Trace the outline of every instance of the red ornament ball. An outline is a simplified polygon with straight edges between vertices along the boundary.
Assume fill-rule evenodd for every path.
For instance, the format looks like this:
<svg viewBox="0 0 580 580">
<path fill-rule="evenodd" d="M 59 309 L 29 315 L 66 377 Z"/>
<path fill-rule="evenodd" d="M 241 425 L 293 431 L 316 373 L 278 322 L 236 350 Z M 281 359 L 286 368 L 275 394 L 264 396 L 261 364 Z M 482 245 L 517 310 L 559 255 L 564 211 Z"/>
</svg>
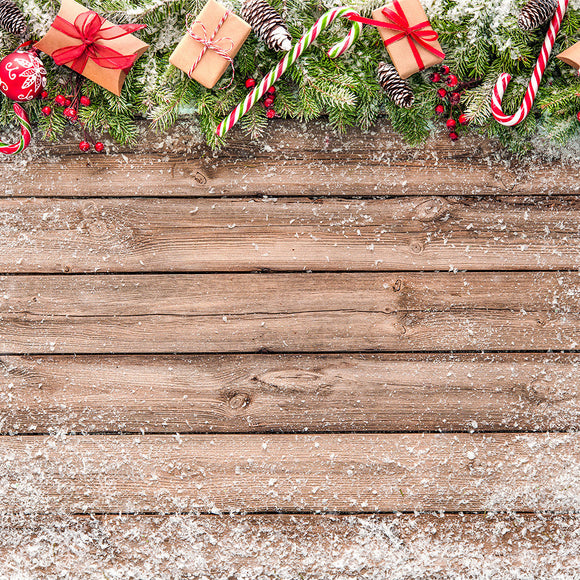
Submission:
<svg viewBox="0 0 580 580">
<path fill-rule="evenodd" d="M 42 108 L 42 111 L 43 115 L 48 116 L 51 114 L 52 110 L 50 106 L 46 106 Z"/>
<path fill-rule="evenodd" d="M 266 113 L 267 118 L 269 119 L 273 119 L 276 115 L 276 111 L 273 109 L 269 109 Z"/>
<path fill-rule="evenodd" d="M 0 63 L 0 91 L 10 99 L 19 102 L 29 101 L 41 95 L 47 83 L 47 73 L 42 62 L 35 52 L 21 49 L 14 52 L 6 56 Z"/>
<path fill-rule="evenodd" d="M 60 106 L 64 106 L 66 100 L 64 96 L 60 94 L 57 94 L 54 100 L 56 104 Z"/>
<path fill-rule="evenodd" d="M 437 93 L 440 98 L 446 98 L 447 96 L 447 91 L 444 89 L 442 88 L 438 90 Z"/>
<path fill-rule="evenodd" d="M 91 146 L 90 143 L 84 140 L 79 143 L 79 149 L 83 152 L 87 152 L 89 151 Z"/>
<path fill-rule="evenodd" d="M 446 123 L 446 126 L 450 129 L 455 129 L 456 125 L 456 121 L 453 119 L 448 119 Z"/>
<path fill-rule="evenodd" d="M 437 105 L 435 109 L 436 113 L 440 115 L 444 113 L 445 112 L 445 108 L 443 105 L 439 104 L 440 105 Z"/>
<path fill-rule="evenodd" d="M 80 100 L 81 105 L 86 106 L 90 106 L 91 102 L 90 98 L 89 98 L 86 96 L 82 96 L 81 95 Z"/>
<path fill-rule="evenodd" d="M 254 79 L 250 78 L 249 78 L 245 81 L 245 85 L 248 89 L 252 88 L 256 85 L 256 81 Z"/>
<path fill-rule="evenodd" d="M 104 144 L 101 142 L 96 142 L 94 147 L 96 152 L 100 153 L 101 152 L 104 150 Z"/>
<path fill-rule="evenodd" d="M 458 120 L 461 125 L 465 125 L 468 124 L 469 120 L 467 116 L 467 115 L 462 113 L 458 118 Z"/>
<path fill-rule="evenodd" d="M 459 138 L 456 132 L 451 132 L 450 131 L 449 136 L 452 141 L 456 141 Z"/>
<path fill-rule="evenodd" d="M 274 102 L 274 98 L 270 97 L 267 97 L 264 101 L 264 105 L 267 109 L 268 108 L 272 106 Z"/>
<path fill-rule="evenodd" d="M 446 83 L 449 87 L 453 87 L 457 86 L 459 82 L 457 76 L 452 74 L 450 74 L 447 79 Z"/>
</svg>

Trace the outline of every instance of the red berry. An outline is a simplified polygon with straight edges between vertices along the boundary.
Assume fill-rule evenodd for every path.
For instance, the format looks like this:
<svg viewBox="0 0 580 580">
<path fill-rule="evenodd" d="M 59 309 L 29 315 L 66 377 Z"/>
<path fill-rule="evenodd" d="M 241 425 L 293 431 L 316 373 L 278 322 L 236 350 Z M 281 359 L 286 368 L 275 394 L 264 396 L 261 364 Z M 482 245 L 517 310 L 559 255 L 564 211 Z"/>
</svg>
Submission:
<svg viewBox="0 0 580 580">
<path fill-rule="evenodd" d="M 48 96 L 48 92 L 44 90 L 43 92 L 42 90 L 41 97 L 42 99 L 46 99 Z"/>
<path fill-rule="evenodd" d="M 577 113 L 577 118 L 579 122 L 580 120 L 580 111 Z"/>
<path fill-rule="evenodd" d="M 269 88 L 267 92 L 271 95 L 275 95 L 276 91 L 276 88 L 273 86 Z"/>
<path fill-rule="evenodd" d="M 460 93 L 456 92 L 452 92 L 450 96 L 450 100 L 451 104 L 458 104 L 460 101 L 461 96 Z"/>
<path fill-rule="evenodd" d="M 42 108 L 42 112 L 45 116 L 49 116 L 51 114 L 52 110 L 50 106 L 46 106 Z"/>
<path fill-rule="evenodd" d="M 56 96 L 54 100 L 56 104 L 60 106 L 64 106 L 65 104 L 66 99 L 65 98 L 63 95 L 60 94 Z"/>
<path fill-rule="evenodd" d="M 82 96 L 81 95 L 80 100 L 81 105 L 85 106 L 89 106 L 91 104 L 91 100 L 87 97 L 86 96 Z"/>
<path fill-rule="evenodd" d="M 444 89 L 442 88 L 438 90 L 437 93 L 440 98 L 446 98 L 447 96 L 447 91 Z"/>
<path fill-rule="evenodd" d="M 459 137 L 458 137 L 457 133 L 453 132 L 451 132 L 450 131 L 449 136 L 452 141 L 456 141 Z"/>
<path fill-rule="evenodd" d="M 462 113 L 459 117 L 458 120 L 461 125 L 464 125 L 468 124 L 469 121 L 468 116 Z"/>
<path fill-rule="evenodd" d="M 84 140 L 79 143 L 79 149 L 83 152 L 87 152 L 89 151 L 91 146 L 90 143 Z"/>
<path fill-rule="evenodd" d="M 245 81 L 245 85 L 248 89 L 252 88 L 256 85 L 256 81 L 254 79 L 250 78 L 249 78 Z"/>
<path fill-rule="evenodd" d="M 456 121 L 453 119 L 448 119 L 446 123 L 446 126 L 450 129 L 455 129 L 456 127 Z"/>
<path fill-rule="evenodd" d="M 101 142 L 96 142 L 94 147 L 96 152 L 102 152 L 104 149 L 104 144 Z"/>
<path fill-rule="evenodd" d="M 266 113 L 268 119 L 273 119 L 276 115 L 276 111 L 273 109 L 268 109 L 268 110 Z"/>
<path fill-rule="evenodd" d="M 438 73 L 433 73 L 430 77 L 430 79 L 431 81 L 436 83 L 441 81 L 441 75 Z"/>
<path fill-rule="evenodd" d="M 72 102 L 70 98 L 66 98 L 65 101 L 65 106 L 70 107 L 70 106 Z"/>
<path fill-rule="evenodd" d="M 458 79 L 456 75 L 451 74 L 447 79 L 446 84 L 450 87 L 454 87 L 458 85 Z"/>
<path fill-rule="evenodd" d="M 268 108 L 272 106 L 274 102 L 274 98 L 270 97 L 267 97 L 264 101 L 264 105 L 267 109 Z"/>
<path fill-rule="evenodd" d="M 449 74 L 450 70 L 450 68 L 446 65 L 442 65 L 441 70 L 443 74 Z"/>
<path fill-rule="evenodd" d="M 435 110 L 437 114 L 443 114 L 445 110 L 445 107 L 442 105 L 440 104 L 436 106 Z"/>
<path fill-rule="evenodd" d="M 67 117 L 73 120 L 75 120 L 77 117 L 77 112 L 74 108 L 68 107 L 64 109 L 63 114 Z"/>
</svg>

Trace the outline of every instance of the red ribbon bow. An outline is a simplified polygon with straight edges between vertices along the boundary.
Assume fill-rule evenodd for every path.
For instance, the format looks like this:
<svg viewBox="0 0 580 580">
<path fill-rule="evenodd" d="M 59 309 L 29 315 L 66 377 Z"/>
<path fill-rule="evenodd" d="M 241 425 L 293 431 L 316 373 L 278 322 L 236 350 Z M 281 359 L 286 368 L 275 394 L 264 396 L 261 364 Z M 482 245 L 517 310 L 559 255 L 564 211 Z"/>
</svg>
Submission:
<svg viewBox="0 0 580 580">
<path fill-rule="evenodd" d="M 424 64 L 417 47 L 418 44 L 431 53 L 440 58 L 444 58 L 445 54 L 432 46 L 428 43 L 438 40 L 438 33 L 430 28 L 430 23 L 426 21 L 410 26 L 407 18 L 398 0 L 394 0 L 393 5 L 395 10 L 384 7 L 381 12 L 388 22 L 380 21 L 353 15 L 347 17 L 351 20 L 391 30 L 398 31 L 399 33 L 384 41 L 385 47 L 407 37 L 411 49 L 420 70 L 425 68 Z M 422 30 L 428 28 L 430 30 Z"/>
<path fill-rule="evenodd" d="M 144 24 L 128 24 L 103 27 L 105 19 L 94 11 L 89 10 L 78 15 L 73 24 L 58 15 L 52 26 L 57 30 L 72 38 L 80 40 L 81 44 L 74 44 L 57 49 L 52 56 L 57 65 L 67 64 L 70 68 L 79 73 L 83 72 L 88 61 L 90 59 L 100 66 L 109 69 L 122 69 L 127 72 L 137 59 L 137 55 L 125 55 L 107 46 L 104 42 L 114 39 L 119 38 L 146 27 Z"/>
</svg>

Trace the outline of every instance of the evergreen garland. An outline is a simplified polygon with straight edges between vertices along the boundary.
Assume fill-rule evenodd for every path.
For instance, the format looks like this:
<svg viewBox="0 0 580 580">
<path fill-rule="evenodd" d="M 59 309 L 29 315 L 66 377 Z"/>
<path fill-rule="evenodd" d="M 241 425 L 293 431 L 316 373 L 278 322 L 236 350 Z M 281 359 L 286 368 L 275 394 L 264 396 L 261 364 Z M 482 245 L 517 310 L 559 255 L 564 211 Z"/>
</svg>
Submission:
<svg viewBox="0 0 580 580">
<path fill-rule="evenodd" d="M 543 30 L 525 32 L 518 27 L 517 18 L 524 1 L 513 0 L 508 16 L 496 11 L 495 4 L 485 0 L 422 0 L 447 56 L 446 62 L 462 81 L 477 80 L 463 93 L 462 102 L 465 112 L 472 120 L 465 130 L 478 132 L 498 139 L 513 151 L 525 154 L 538 134 L 561 144 L 580 137 L 580 122 L 575 118 L 580 108 L 580 80 L 573 69 L 554 57 L 580 39 L 580 11 L 570 8 L 564 21 L 532 112 L 524 122 L 514 128 L 502 126 L 493 120 L 489 107 L 491 91 L 500 72 L 509 72 L 514 78 L 504 98 L 504 110 L 508 113 L 517 110 L 544 40 Z M 142 22 L 149 26 L 137 35 L 152 46 L 134 65 L 125 83 L 121 97 L 117 97 L 90 81 L 85 82 L 82 92 L 91 98 L 91 106 L 80 108 L 79 117 L 89 128 L 98 132 L 106 130 L 120 143 L 131 143 L 138 137 L 135 119 L 146 117 L 160 133 L 165 131 L 182 115 L 195 117 L 209 144 L 216 147 L 221 144 L 215 134 L 216 125 L 246 96 L 245 80 L 250 77 L 259 80 L 278 62 L 281 54 L 267 48 L 255 35 L 251 34 L 235 59 L 235 82 L 225 90 L 217 90 L 228 82 L 219 82 L 215 89 L 207 90 L 167 63 L 169 56 L 185 32 L 185 18 L 188 13 L 198 14 L 206 0 L 92 0 L 88 7 L 119 23 Z M 326 115 L 331 126 L 341 132 L 354 125 L 369 130 L 382 114 L 389 118 L 393 126 L 411 143 L 420 144 L 435 127 L 438 98 L 428 71 L 414 75 L 408 80 L 416 100 L 410 109 L 398 108 L 385 94 L 375 76 L 379 63 L 389 58 L 376 29 L 366 25 L 359 41 L 344 55 L 334 60 L 327 58 L 326 50 L 346 34 L 349 24 L 339 18 L 276 84 L 276 112 L 280 117 L 307 120 Z M 295 42 L 331 4 L 324 0 L 271 0 L 271 4 L 283 17 Z M 56 0 L 15 0 L 27 17 L 32 35 L 41 38 L 59 9 Z M 46 101 L 34 101 L 26 105 L 31 119 L 49 139 L 58 140 L 69 123 L 57 115 L 43 116 L 40 111 Z M 266 109 L 258 104 L 239 124 L 250 137 L 257 137 L 269 129 Z M 62 91 L 63 82 L 70 83 L 75 74 L 65 67 L 56 67 L 48 57 L 41 55 L 49 73 L 49 100 Z M 0 104 L 0 130 L 12 122 L 11 102 L 2 97 Z M 0 57 L 12 52 L 19 43 L 10 34 L 0 34 Z M 365 1 L 365 5 L 346 3 L 366 16 L 381 3 Z M 239 14 L 240 0 L 232 0 L 231 7 Z"/>
</svg>

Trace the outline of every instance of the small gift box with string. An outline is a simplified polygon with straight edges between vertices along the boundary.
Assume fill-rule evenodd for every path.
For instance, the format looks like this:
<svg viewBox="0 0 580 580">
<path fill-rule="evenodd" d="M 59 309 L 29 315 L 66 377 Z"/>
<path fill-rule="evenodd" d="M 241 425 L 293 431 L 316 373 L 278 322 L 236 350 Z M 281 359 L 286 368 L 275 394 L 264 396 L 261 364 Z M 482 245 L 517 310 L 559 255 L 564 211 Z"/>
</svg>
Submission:
<svg viewBox="0 0 580 580">
<path fill-rule="evenodd" d="M 421 5 L 419 0 L 396 0 L 391 4 L 376 10 L 372 13 L 373 19 L 359 18 L 358 21 L 376 26 L 390 55 L 391 59 L 401 78 L 405 79 L 415 73 L 442 62 L 445 56 L 438 41 L 438 34 L 433 30 Z"/>
<path fill-rule="evenodd" d="M 57 65 L 65 65 L 115 94 L 120 95 L 125 78 L 136 60 L 147 50 L 148 46 L 130 33 L 146 28 L 143 24 L 130 24 L 116 25 L 106 20 L 94 11 L 87 9 L 73 0 L 62 0 L 60 11 L 46 35 L 36 43 L 35 47 L 52 57 Z"/>
<path fill-rule="evenodd" d="M 251 30 L 250 25 L 214 0 L 209 1 L 195 20 L 189 18 L 187 24 L 187 32 L 170 57 L 170 63 L 207 88 L 212 88 L 224 74 L 228 66 L 232 65 L 232 79 L 234 74 L 233 65 L 233 59 L 243 45 Z"/>
</svg>

